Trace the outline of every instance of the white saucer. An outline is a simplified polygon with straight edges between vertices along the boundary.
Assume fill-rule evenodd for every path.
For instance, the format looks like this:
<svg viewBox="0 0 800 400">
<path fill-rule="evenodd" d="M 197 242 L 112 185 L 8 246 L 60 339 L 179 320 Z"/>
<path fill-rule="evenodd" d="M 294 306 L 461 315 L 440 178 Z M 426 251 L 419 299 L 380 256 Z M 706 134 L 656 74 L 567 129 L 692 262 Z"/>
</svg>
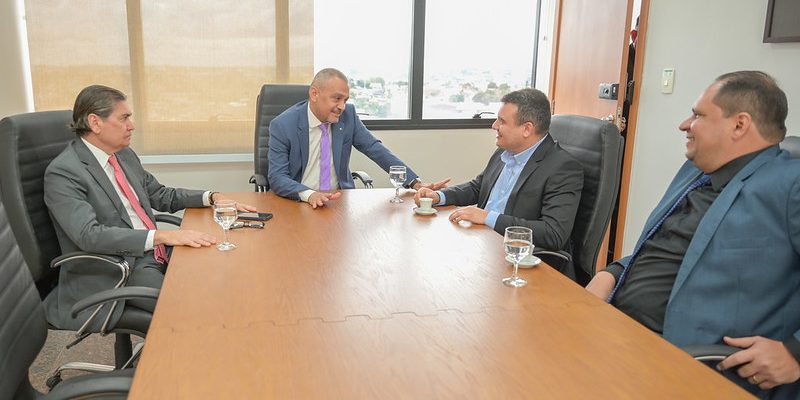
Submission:
<svg viewBox="0 0 800 400">
<path fill-rule="evenodd" d="M 531 268 L 534 266 L 538 265 L 541 261 L 538 257 L 531 255 L 527 255 L 526 257 L 522 259 L 519 263 L 519 268 Z M 510 256 L 506 256 L 506 261 L 513 264 L 513 261 Z"/>
<path fill-rule="evenodd" d="M 413 210 L 416 214 L 428 216 L 426 215 L 432 215 L 437 214 L 438 210 L 434 208 L 432 208 L 428 210 L 424 210 L 418 207 L 414 207 Z"/>
</svg>

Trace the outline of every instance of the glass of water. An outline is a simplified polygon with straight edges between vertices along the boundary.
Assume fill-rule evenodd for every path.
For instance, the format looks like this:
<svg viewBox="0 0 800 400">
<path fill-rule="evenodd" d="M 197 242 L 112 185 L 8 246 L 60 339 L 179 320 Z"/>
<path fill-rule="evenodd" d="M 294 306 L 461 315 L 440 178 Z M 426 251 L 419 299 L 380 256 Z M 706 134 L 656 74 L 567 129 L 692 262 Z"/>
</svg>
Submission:
<svg viewBox="0 0 800 400">
<path fill-rule="evenodd" d="M 528 282 L 518 276 L 518 265 L 521 260 L 531 253 L 533 247 L 532 240 L 532 231 L 530 228 L 515 226 L 505 228 L 504 244 L 505 252 L 514 262 L 514 266 L 513 275 L 502 280 L 505 285 L 515 287 L 524 287 Z"/>
<path fill-rule="evenodd" d="M 389 177 L 390 181 L 395 188 L 395 196 L 390 201 L 390 203 L 402 203 L 403 201 L 399 196 L 399 190 L 406 181 L 406 166 L 390 166 L 389 173 Z"/>
<path fill-rule="evenodd" d="M 220 251 L 226 251 L 235 249 L 236 245 L 228 241 L 228 232 L 231 226 L 237 219 L 237 205 L 235 201 L 231 200 L 219 200 L 214 203 L 213 210 L 214 220 L 223 228 L 225 237 L 224 242 L 218 244 L 217 247 Z"/>
</svg>

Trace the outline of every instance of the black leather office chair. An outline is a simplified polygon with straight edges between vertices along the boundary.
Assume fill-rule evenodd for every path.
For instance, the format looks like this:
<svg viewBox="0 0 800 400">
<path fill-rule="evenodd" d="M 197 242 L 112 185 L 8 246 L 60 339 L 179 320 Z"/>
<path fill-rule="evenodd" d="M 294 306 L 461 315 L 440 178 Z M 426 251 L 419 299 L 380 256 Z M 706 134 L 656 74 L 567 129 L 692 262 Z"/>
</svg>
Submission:
<svg viewBox="0 0 800 400">
<path fill-rule="evenodd" d="M 0 322 L 0 399 L 32 399 L 36 398 L 53 399 L 90 398 L 96 396 L 107 398 L 124 398 L 130 387 L 134 370 L 127 369 L 82 376 L 67 380 L 56 386 L 46 395 L 37 392 L 32 386 L 29 380 L 29 368 L 44 345 L 47 335 L 47 324 L 40 297 L 11 228 L 3 200 L 0 198 L 0 254 L 4 255 L 0 261 Z M 129 297 L 105 296 L 111 292 L 98 294 L 101 302 L 112 301 Z M 148 288 L 150 298 L 157 296 L 158 290 Z M 75 365 L 76 369 L 91 370 L 90 365 Z M 136 298 L 142 298 L 142 293 L 137 293 Z"/>
<path fill-rule="evenodd" d="M 257 99 L 255 123 L 254 164 L 254 174 L 250 178 L 249 183 L 254 184 L 255 192 L 269 192 L 270 186 L 267 178 L 269 165 L 268 159 L 269 145 L 269 126 L 272 120 L 291 106 L 308 98 L 309 85 L 273 84 L 264 84 Z M 367 188 L 373 188 L 372 179 L 365 171 L 352 171 L 353 178 L 359 180 Z"/>
<path fill-rule="evenodd" d="M 796 136 L 786 136 L 784 140 L 780 144 L 780 148 L 787 151 L 790 155 L 791 158 L 800 158 L 800 137 Z"/>
<path fill-rule="evenodd" d="M 610 222 L 619 189 L 622 157 L 623 153 L 623 139 L 614 125 L 608 122 L 589 117 L 573 115 L 554 115 L 551 120 L 550 133 L 559 144 L 581 162 L 584 168 L 584 182 L 580 203 L 571 235 L 572 247 L 571 259 L 574 264 L 577 282 L 584 285 L 593 277 L 603 238 Z"/>
<path fill-rule="evenodd" d="M 110 263 L 108 268 L 119 268 L 122 272 L 127 266 L 120 257 L 94 255 L 86 253 L 74 253 L 62 255 L 53 224 L 43 199 L 44 175 L 47 165 L 77 136 L 67 127 L 72 119 L 72 111 L 66 110 L 29 113 L 7 117 L 0 121 L 0 195 L 7 208 L 11 227 L 42 299 L 57 285 L 58 275 L 56 267 L 67 262 L 77 262 L 84 257 L 101 258 Z M 134 353 L 129 335 L 145 336 L 153 314 L 134 307 L 125 307 L 121 318 L 115 326 L 105 326 L 99 333 L 116 333 L 115 355 L 117 368 L 126 365 Z M 88 329 L 83 332 L 78 332 L 76 340 L 67 346 L 72 347 L 94 331 Z M 104 319 L 111 307 L 107 306 L 94 317 L 99 320 Z M 170 216 L 158 216 L 157 220 L 167 219 L 171 222 L 180 224 L 180 219 Z M 51 323 L 51 329 L 62 329 Z M 93 304 L 90 298 L 88 305 Z"/>
</svg>

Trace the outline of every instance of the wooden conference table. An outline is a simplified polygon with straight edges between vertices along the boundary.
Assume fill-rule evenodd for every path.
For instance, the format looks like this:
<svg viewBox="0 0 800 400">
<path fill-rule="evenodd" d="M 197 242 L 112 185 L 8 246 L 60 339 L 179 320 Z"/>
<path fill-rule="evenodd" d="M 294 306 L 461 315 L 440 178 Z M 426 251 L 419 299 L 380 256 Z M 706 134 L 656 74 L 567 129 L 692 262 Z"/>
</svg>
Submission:
<svg viewBox="0 0 800 400">
<path fill-rule="evenodd" d="M 130 399 L 391 398 L 562 398 L 629 399 L 750 398 L 747 393 L 543 264 L 520 272 L 530 285 L 515 290 L 499 282 L 513 269 L 504 259 L 502 236 L 483 226 L 462 227 L 447 220 L 452 207 L 441 207 L 437 216 L 415 216 L 410 192 L 402 204 L 389 204 L 393 189 L 345 190 L 341 198 L 320 210 L 267 193 L 240 193 L 231 196 L 276 215 L 263 230 L 243 228 L 229 235 L 238 248 L 224 253 L 213 248 L 175 248 L 130 395 Z M 222 235 L 221 228 L 212 221 L 211 209 L 193 209 L 186 212 L 182 227 Z"/>
</svg>

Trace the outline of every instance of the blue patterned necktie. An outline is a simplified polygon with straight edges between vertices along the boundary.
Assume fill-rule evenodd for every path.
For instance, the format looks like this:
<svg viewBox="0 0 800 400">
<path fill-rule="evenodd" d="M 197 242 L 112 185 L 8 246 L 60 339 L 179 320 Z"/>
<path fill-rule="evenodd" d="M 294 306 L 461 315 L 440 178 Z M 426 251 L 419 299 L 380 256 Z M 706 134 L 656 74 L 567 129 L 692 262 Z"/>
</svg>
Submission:
<svg viewBox="0 0 800 400">
<path fill-rule="evenodd" d="M 710 181 L 710 175 L 704 174 L 691 184 L 687 188 L 675 202 L 671 207 L 651 229 L 647 233 L 643 239 L 636 246 L 631 256 L 629 263 L 623 270 L 614 288 L 608 298 L 606 303 L 611 303 L 616 293 L 621 286 L 625 278 L 627 273 L 634 262 L 645 242 L 651 238 L 661 227 L 664 222 L 677 208 L 686 198 L 691 192 Z"/>
</svg>

